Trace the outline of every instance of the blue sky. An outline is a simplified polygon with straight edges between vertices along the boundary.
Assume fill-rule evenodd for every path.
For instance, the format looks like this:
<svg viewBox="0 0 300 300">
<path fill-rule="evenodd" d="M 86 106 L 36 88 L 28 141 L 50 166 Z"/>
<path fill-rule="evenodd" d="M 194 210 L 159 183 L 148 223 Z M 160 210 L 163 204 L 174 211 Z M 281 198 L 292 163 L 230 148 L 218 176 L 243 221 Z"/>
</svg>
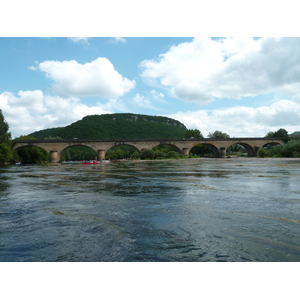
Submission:
<svg viewBox="0 0 300 300">
<path fill-rule="evenodd" d="M 300 39 L 296 37 L 287 38 L 297 33 L 297 10 L 287 3 L 285 7 L 272 3 L 272 14 L 268 14 L 270 5 L 253 0 L 250 5 L 233 0 L 225 1 L 211 1 L 205 5 L 189 0 L 183 5 L 153 0 L 150 5 L 133 0 L 125 2 L 111 1 L 97 6 L 94 1 L 87 0 L 84 6 L 79 3 L 70 4 L 55 0 L 45 3 L 40 7 L 35 0 L 26 2 L 14 1 L 4 4 L 0 21 L 0 107 L 14 137 L 31 133 L 42 129 L 69 125 L 87 115 L 111 113 L 132 113 L 165 116 L 179 120 L 190 129 L 199 129 L 205 137 L 211 132 L 218 130 L 228 133 L 232 137 L 259 137 L 283 127 L 290 133 L 300 130 Z M 285 26 L 295 29 L 286 34 Z"/>
<path fill-rule="evenodd" d="M 232 137 L 262 136 L 270 132 L 284 127 L 290 133 L 300 130 L 300 57 L 298 53 L 300 46 L 300 38 L 253 38 L 165 37 L 133 37 L 117 38 L 105 37 L 83 38 L 51 37 L 0 37 L 0 77 L 0 108 L 10 126 L 10 130 L 15 137 L 46 128 L 65 126 L 80 119 L 86 115 L 112 113 L 131 113 L 166 116 L 179 120 L 191 129 L 197 128 L 206 136 L 211 132 L 218 130 L 228 133 Z"/>
</svg>

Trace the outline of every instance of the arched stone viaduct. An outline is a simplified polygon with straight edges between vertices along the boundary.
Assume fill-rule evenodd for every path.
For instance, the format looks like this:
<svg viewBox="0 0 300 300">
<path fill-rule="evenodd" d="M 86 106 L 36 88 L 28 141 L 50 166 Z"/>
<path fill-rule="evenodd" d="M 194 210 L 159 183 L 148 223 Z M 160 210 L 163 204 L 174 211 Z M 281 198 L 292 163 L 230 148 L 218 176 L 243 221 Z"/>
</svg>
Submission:
<svg viewBox="0 0 300 300">
<path fill-rule="evenodd" d="M 151 149 L 159 145 L 171 145 L 177 148 L 182 153 L 185 155 L 189 155 L 190 150 L 197 145 L 208 145 L 212 150 L 215 156 L 215 157 L 226 158 L 226 151 L 231 145 L 238 144 L 244 146 L 248 153 L 248 156 L 252 157 L 256 156 L 259 149 L 260 148 L 267 144 L 280 144 L 284 142 L 279 138 L 239 138 L 217 139 L 208 139 L 210 138 L 198 139 L 188 138 L 186 139 L 162 139 L 158 140 L 144 139 L 132 139 L 124 140 L 120 139 L 110 140 L 79 140 L 75 139 L 69 140 L 14 140 L 14 149 L 18 151 L 21 147 L 36 146 L 43 148 L 50 154 L 51 162 L 60 162 L 61 153 L 68 148 L 75 146 L 86 146 L 92 148 L 97 154 L 98 159 L 100 160 L 104 159 L 107 151 L 114 146 L 123 145 L 128 145 L 134 147 L 140 152 L 145 149 Z"/>
</svg>

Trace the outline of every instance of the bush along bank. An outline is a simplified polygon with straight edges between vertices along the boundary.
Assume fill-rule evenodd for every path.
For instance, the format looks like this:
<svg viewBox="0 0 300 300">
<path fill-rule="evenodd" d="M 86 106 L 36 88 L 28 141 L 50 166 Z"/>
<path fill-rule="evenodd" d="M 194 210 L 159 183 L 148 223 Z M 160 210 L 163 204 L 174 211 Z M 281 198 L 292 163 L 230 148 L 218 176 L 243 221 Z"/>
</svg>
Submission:
<svg viewBox="0 0 300 300">
<path fill-rule="evenodd" d="M 258 157 L 283 157 L 300 158 L 300 139 L 296 139 L 298 140 L 292 140 L 288 142 L 287 143 L 265 148 L 260 148 L 258 152 Z"/>
</svg>

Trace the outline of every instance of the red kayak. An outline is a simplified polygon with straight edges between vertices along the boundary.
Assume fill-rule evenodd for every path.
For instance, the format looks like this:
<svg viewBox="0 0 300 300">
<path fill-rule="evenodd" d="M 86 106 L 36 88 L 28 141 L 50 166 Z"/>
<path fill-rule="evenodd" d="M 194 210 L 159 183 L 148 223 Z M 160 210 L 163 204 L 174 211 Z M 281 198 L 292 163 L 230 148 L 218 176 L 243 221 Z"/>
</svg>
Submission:
<svg viewBox="0 0 300 300">
<path fill-rule="evenodd" d="M 85 161 L 87 162 L 82 162 L 83 165 L 89 164 L 88 165 L 98 164 L 101 162 L 97 161 Z"/>
</svg>

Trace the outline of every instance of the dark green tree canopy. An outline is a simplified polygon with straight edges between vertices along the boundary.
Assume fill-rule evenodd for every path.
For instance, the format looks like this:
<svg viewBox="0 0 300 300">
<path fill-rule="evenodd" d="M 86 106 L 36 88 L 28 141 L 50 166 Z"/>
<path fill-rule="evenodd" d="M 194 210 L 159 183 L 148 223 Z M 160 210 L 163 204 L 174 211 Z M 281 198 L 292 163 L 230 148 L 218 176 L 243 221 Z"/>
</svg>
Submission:
<svg viewBox="0 0 300 300">
<path fill-rule="evenodd" d="M 226 133 L 224 133 L 220 131 L 217 130 L 212 133 L 210 133 L 208 134 L 208 138 L 217 138 L 215 139 L 222 138 L 230 138 L 230 135 Z"/>
<path fill-rule="evenodd" d="M 197 129 L 190 129 L 186 130 L 186 131 L 184 135 L 185 138 L 204 138 L 201 132 Z"/>
<path fill-rule="evenodd" d="M 264 137 L 269 138 L 273 137 L 282 138 L 286 143 L 289 139 L 289 135 L 287 131 L 288 130 L 286 130 L 282 128 L 280 128 L 280 129 L 274 132 L 271 131 Z"/>
<path fill-rule="evenodd" d="M 9 126 L 7 122 L 6 122 L 2 113 L 2 111 L 0 108 L 0 143 L 6 142 L 10 140 L 11 139 L 11 135 L 9 131 Z"/>
<path fill-rule="evenodd" d="M 81 120 L 71 124 L 69 126 L 58 128 L 52 128 L 39 131 L 29 134 L 38 139 L 45 139 L 51 137 L 59 137 L 65 139 L 71 139 L 75 138 L 82 139 L 113 139 L 117 138 L 124 139 L 132 139 L 130 138 L 145 139 L 149 138 L 154 139 L 159 138 L 163 139 L 168 138 L 183 138 L 185 131 L 187 130 L 184 124 L 174 119 L 165 117 L 144 115 L 125 113 L 118 113 L 114 114 L 110 114 L 86 116 Z"/>
</svg>

